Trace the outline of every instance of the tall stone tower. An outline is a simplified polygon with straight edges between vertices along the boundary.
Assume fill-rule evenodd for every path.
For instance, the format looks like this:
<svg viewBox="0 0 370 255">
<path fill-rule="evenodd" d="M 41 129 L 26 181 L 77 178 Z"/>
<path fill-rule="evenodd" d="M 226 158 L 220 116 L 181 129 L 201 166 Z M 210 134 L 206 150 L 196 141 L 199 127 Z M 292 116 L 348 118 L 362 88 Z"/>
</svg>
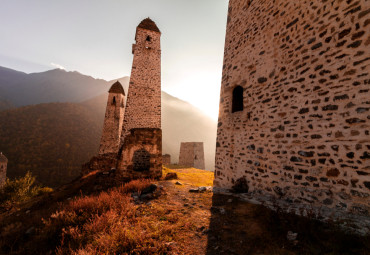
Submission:
<svg viewBox="0 0 370 255">
<path fill-rule="evenodd" d="M 216 148 L 216 164 L 214 186 L 230 190 L 239 179 L 247 180 L 250 195 L 256 199 L 261 196 L 271 199 L 287 210 L 319 215 L 326 217 L 331 214 L 354 223 L 370 228 L 370 120 L 369 116 L 370 80 L 370 25 L 369 0 L 351 1 L 287 1 L 283 0 L 263 1 L 230 0 L 226 35 Z"/>
<path fill-rule="evenodd" d="M 142 21 L 138 26 L 136 30 L 135 40 L 136 42 L 132 48 L 133 56 L 134 54 L 128 94 L 122 134 L 122 143 L 129 130 L 136 128 L 161 128 L 161 56 L 160 39 L 161 33 L 157 26 L 151 19 L 147 18 Z"/>
<path fill-rule="evenodd" d="M 1 151 L 0 153 L 0 187 L 4 185 L 6 181 L 7 166 L 8 160 L 2 153 Z"/>
<path fill-rule="evenodd" d="M 100 145 L 99 151 L 99 155 L 110 154 L 117 154 L 119 150 L 120 140 L 121 136 L 123 119 L 125 110 L 124 105 L 124 101 L 125 93 L 123 88 L 121 84 L 117 81 L 110 87 L 109 93 L 104 122 L 103 130 Z"/>
<path fill-rule="evenodd" d="M 119 153 L 118 168 L 121 175 L 125 178 L 137 178 L 152 177 L 150 178 L 160 177 L 162 173 L 162 142 L 161 119 L 161 56 L 160 39 L 161 33 L 157 26 L 151 19 L 147 18 L 142 21 L 138 26 L 136 30 L 135 43 L 132 48 L 132 53 L 134 54 L 125 114 L 122 130 L 121 139 L 121 148 Z"/>
</svg>

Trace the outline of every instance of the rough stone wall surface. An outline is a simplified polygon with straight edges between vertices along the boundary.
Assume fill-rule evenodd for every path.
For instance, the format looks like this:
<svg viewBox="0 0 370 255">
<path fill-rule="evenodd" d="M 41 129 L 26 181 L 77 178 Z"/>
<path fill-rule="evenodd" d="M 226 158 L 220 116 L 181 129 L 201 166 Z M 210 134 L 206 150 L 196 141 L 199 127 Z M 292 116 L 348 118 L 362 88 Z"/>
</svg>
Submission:
<svg viewBox="0 0 370 255">
<path fill-rule="evenodd" d="M 126 105 L 126 109 L 121 140 L 121 143 L 132 128 L 161 128 L 161 58 L 160 39 L 161 33 L 159 32 L 138 27 L 136 33 L 136 44 L 133 45 L 133 52 L 134 56 Z"/>
<path fill-rule="evenodd" d="M 149 178 L 159 178 L 162 174 L 162 133 L 161 129 L 145 128 L 141 128 L 139 129 L 131 129 L 129 134 L 125 137 L 118 164 L 119 175 L 126 179 Z"/>
<path fill-rule="evenodd" d="M 118 160 L 118 153 L 109 153 L 111 154 L 106 154 L 95 156 L 87 163 L 82 166 L 82 172 L 81 170 L 82 175 L 85 175 L 91 172 L 96 170 L 105 172 L 107 171 L 111 171 L 112 169 L 116 169 Z"/>
<path fill-rule="evenodd" d="M 216 149 L 216 164 L 214 185 L 219 188 L 231 188 L 236 180 L 242 177 L 247 179 L 250 192 L 261 194 L 294 204 L 333 209 L 347 214 L 369 216 L 370 192 L 370 135 L 369 131 L 370 85 L 369 65 L 370 61 L 370 0 L 353 1 L 349 0 L 314 1 L 304 0 L 293 1 L 245 0 L 230 0 L 225 46 Z M 232 112 L 233 89 L 237 86 L 243 87 L 243 102 L 241 111 Z"/>
<path fill-rule="evenodd" d="M 0 187 L 4 185 L 6 181 L 7 167 L 7 163 L 5 162 L 0 162 Z"/>
<path fill-rule="evenodd" d="M 180 166 L 195 167 L 193 168 L 201 169 L 205 169 L 204 153 L 204 149 L 203 142 L 182 142 L 180 146 L 179 163 Z"/>
<path fill-rule="evenodd" d="M 165 165 L 170 165 L 171 163 L 171 156 L 170 154 L 166 154 L 162 156 L 162 164 Z"/>
<path fill-rule="evenodd" d="M 124 105 L 124 95 L 120 93 L 109 93 L 106 110 L 102 134 L 99 151 L 99 155 L 113 153 L 118 153 L 119 149 L 122 129 L 123 119 L 125 110 Z"/>
</svg>

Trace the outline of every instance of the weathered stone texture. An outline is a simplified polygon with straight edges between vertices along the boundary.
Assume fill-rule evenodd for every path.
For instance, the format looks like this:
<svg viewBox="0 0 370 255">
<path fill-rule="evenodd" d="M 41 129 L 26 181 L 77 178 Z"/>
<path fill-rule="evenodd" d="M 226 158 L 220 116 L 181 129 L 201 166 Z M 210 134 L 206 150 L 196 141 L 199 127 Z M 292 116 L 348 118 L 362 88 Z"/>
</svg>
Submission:
<svg viewBox="0 0 370 255">
<path fill-rule="evenodd" d="M 335 209 L 351 214 L 369 216 L 370 192 L 369 184 L 370 178 L 369 94 L 370 78 L 369 72 L 370 54 L 370 1 L 308 1 L 258 0 L 254 1 L 230 0 L 226 35 L 216 152 L 215 186 L 230 189 L 238 178 L 245 177 L 248 182 L 249 192 L 255 192 L 293 203 Z M 242 87 L 242 107 L 233 99 L 233 91 L 238 86 Z"/>
<path fill-rule="evenodd" d="M 147 178 L 159 178 L 162 174 L 162 133 L 161 129 L 145 128 L 138 129 L 131 129 L 129 134 L 125 138 L 120 155 L 118 166 L 120 176 L 126 179 Z"/>
<path fill-rule="evenodd" d="M 170 154 L 166 154 L 162 156 L 162 164 L 165 165 L 170 165 L 171 163 L 171 156 Z"/>
<path fill-rule="evenodd" d="M 141 22 L 137 28 L 135 39 L 137 43 L 133 45 L 132 53 L 134 54 L 130 82 L 125 109 L 124 104 L 124 98 L 125 94 L 121 85 L 118 81 L 110 88 L 107 105 L 102 137 L 100 146 L 99 155 L 83 166 L 82 173 L 85 174 L 93 170 L 110 171 L 118 172 L 115 176 L 125 179 L 142 178 L 156 178 L 161 176 L 162 172 L 162 142 L 161 119 L 161 59 L 160 38 L 161 34 L 155 23 L 148 18 Z"/>
<path fill-rule="evenodd" d="M 6 181 L 7 167 L 8 160 L 2 153 L 1 151 L 0 153 L 0 187 L 4 185 Z"/>
<path fill-rule="evenodd" d="M 124 107 L 124 98 L 125 94 L 122 86 L 118 81 L 113 84 L 109 92 L 107 104 L 102 135 L 100 145 L 99 151 L 99 155 L 107 154 L 112 153 L 118 153 L 120 142 L 122 127 L 123 120 L 125 108 Z"/>
<path fill-rule="evenodd" d="M 161 32 L 147 29 L 143 26 L 138 25 L 135 38 L 136 42 L 133 46 L 133 52 L 134 56 L 130 80 L 128 95 L 122 133 L 121 142 L 123 142 L 124 137 L 128 134 L 130 129 L 135 128 L 161 128 L 161 57 L 160 40 Z"/>
<path fill-rule="evenodd" d="M 205 169 L 204 150 L 203 142 L 182 142 L 180 147 L 179 162 L 178 164 L 181 166 L 192 167 L 199 169 Z"/>
</svg>

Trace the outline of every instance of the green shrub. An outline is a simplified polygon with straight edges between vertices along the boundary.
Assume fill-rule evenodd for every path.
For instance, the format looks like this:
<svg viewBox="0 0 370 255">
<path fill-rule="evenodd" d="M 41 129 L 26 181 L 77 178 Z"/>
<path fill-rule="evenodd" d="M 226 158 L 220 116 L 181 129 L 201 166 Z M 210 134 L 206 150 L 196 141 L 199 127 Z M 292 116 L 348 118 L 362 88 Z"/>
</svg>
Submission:
<svg viewBox="0 0 370 255">
<path fill-rule="evenodd" d="M 46 193 L 51 192 L 53 189 L 46 187 L 42 187 L 36 184 L 35 183 L 35 177 L 28 171 L 25 176 L 14 180 L 7 179 L 6 183 L 0 189 L 0 205 L 2 206 L 13 205 L 18 203 L 27 201 L 33 197 Z"/>
</svg>

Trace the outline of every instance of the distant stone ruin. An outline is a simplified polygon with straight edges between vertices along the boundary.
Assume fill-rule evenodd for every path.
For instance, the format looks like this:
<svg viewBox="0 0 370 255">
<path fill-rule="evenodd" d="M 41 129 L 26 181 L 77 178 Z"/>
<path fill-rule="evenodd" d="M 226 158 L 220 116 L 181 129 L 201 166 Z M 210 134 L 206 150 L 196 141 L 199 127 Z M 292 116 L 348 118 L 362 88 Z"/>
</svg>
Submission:
<svg viewBox="0 0 370 255">
<path fill-rule="evenodd" d="M 203 142 L 182 142 L 180 147 L 179 162 L 178 164 L 181 166 L 192 167 L 199 169 L 205 169 L 204 150 Z"/>
<path fill-rule="evenodd" d="M 135 38 L 136 42 L 132 48 L 132 53 L 134 54 L 126 105 L 124 105 L 125 93 L 120 83 L 116 82 L 109 91 L 108 101 L 107 105 L 101 142 L 98 156 L 94 157 L 90 162 L 83 166 L 83 173 L 95 170 L 107 171 L 112 169 L 116 169 L 118 175 L 126 179 L 141 178 L 149 177 L 154 178 L 160 177 L 162 173 L 162 141 L 161 118 L 161 56 L 160 39 L 161 33 L 157 26 L 151 19 L 147 18 L 142 21 L 137 28 Z"/>
<path fill-rule="evenodd" d="M 273 201 L 283 208 L 304 215 L 312 214 L 326 218 L 343 219 L 370 230 L 370 128 L 369 124 L 370 92 L 370 6 L 367 0 L 353 1 L 256 1 L 230 0 L 227 24 L 216 149 L 216 164 L 214 185 L 218 188 L 231 189 L 238 180 L 243 178 L 247 180 L 250 197 L 255 200 L 259 198 L 267 204 Z"/>
<path fill-rule="evenodd" d="M 0 152 L 0 187 L 1 187 L 5 184 L 6 180 L 7 168 L 8 159 L 1 153 L 3 152 Z"/>
<path fill-rule="evenodd" d="M 162 164 L 165 165 L 170 165 L 171 163 L 171 155 L 169 154 L 166 154 L 162 155 Z"/>
</svg>

